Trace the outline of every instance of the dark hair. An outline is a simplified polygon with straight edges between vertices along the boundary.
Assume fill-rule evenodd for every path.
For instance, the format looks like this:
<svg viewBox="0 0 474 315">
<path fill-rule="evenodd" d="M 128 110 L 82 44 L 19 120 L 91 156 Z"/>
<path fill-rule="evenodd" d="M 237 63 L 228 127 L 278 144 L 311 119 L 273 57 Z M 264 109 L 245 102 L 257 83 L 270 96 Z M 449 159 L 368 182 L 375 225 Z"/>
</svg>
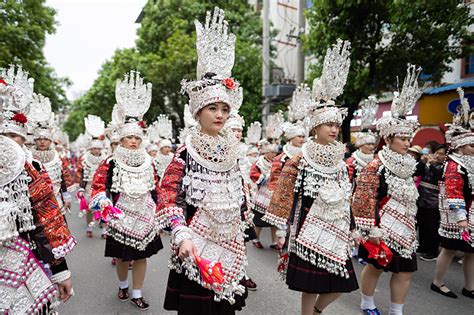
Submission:
<svg viewBox="0 0 474 315">
<path fill-rule="evenodd" d="M 435 148 L 439 146 L 440 143 L 436 141 L 433 140 L 431 141 L 426 142 L 424 146 L 430 148 L 430 153 L 432 153 L 432 154 L 436 151 Z"/>
<path fill-rule="evenodd" d="M 434 149 L 433 153 L 437 152 L 437 151 L 442 149 L 445 150 L 446 153 L 448 150 L 448 146 L 445 144 L 440 144 Z"/>
<path fill-rule="evenodd" d="M 212 72 L 206 72 L 208 73 L 204 74 L 202 78 L 205 79 L 213 79 L 214 76 L 215 78 L 216 74 Z"/>
</svg>

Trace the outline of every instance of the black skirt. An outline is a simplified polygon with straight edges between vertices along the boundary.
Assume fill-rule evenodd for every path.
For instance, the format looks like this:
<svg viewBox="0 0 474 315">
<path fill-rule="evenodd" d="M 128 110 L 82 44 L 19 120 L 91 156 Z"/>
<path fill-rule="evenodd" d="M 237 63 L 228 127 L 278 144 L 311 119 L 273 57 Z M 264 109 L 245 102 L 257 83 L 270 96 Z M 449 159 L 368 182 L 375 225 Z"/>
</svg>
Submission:
<svg viewBox="0 0 474 315">
<path fill-rule="evenodd" d="M 411 259 L 402 257 L 398 252 L 393 249 L 389 247 L 393 254 L 393 257 L 390 263 L 385 267 L 380 265 L 375 259 L 371 258 L 369 260 L 368 256 L 369 254 L 366 248 L 362 245 L 359 245 L 358 257 L 371 264 L 377 269 L 381 269 L 387 272 L 399 273 L 400 272 L 413 272 L 417 271 L 417 262 L 416 253 L 413 253 Z"/>
<path fill-rule="evenodd" d="M 254 216 L 253 221 L 256 227 L 271 227 L 272 225 L 267 222 L 262 220 L 264 214 L 263 214 L 259 212 L 254 210 Z"/>
<path fill-rule="evenodd" d="M 204 288 L 196 282 L 190 280 L 182 273 L 180 274 L 173 270 L 170 270 L 165 297 L 164 306 L 164 310 L 175 311 L 181 315 L 220 315 L 235 314 L 236 311 L 240 311 L 245 305 L 245 300 L 247 297 L 247 291 L 241 296 L 235 294 L 235 303 L 231 305 L 226 299 L 219 302 L 214 301 L 214 292 Z"/>
<path fill-rule="evenodd" d="M 461 251 L 465 253 L 474 253 L 474 247 L 473 247 L 466 242 L 462 240 L 458 239 L 453 239 L 440 236 L 440 246 L 445 249 Z"/>
<path fill-rule="evenodd" d="M 108 236 L 106 240 L 105 251 L 105 257 L 111 257 L 121 259 L 124 261 L 128 261 L 137 260 L 141 259 L 148 258 L 154 255 L 163 248 L 163 244 L 159 235 L 156 235 L 154 239 L 147 246 L 143 251 L 137 249 L 123 244 L 115 240 L 112 236 Z"/>
<path fill-rule="evenodd" d="M 354 291 L 359 288 L 352 262 L 350 259 L 347 260 L 346 267 L 349 273 L 349 279 L 330 273 L 324 269 L 316 267 L 309 262 L 302 259 L 294 253 L 290 253 L 286 278 L 286 283 L 291 290 L 313 294 L 338 293 L 346 293 Z"/>
</svg>

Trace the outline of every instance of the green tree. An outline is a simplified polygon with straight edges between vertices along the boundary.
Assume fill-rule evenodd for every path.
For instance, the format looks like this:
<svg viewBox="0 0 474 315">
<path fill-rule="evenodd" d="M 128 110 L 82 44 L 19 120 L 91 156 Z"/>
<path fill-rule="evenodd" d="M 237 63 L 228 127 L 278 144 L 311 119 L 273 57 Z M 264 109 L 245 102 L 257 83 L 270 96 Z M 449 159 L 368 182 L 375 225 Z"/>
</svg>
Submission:
<svg viewBox="0 0 474 315">
<path fill-rule="evenodd" d="M 304 39 L 306 53 L 320 56 L 321 61 L 328 47 L 339 38 L 349 40 L 352 46 L 351 66 L 344 94 L 338 101 L 349 108 L 349 115 L 343 125 L 343 139 L 348 142 L 350 135 L 350 121 L 361 100 L 368 95 L 396 89 L 397 75 L 401 82 L 405 76 L 407 62 L 423 67 L 423 76 L 435 83 L 439 82 L 445 72 L 450 70 L 448 65 L 451 61 L 466 55 L 470 48 L 466 43 L 470 43 L 472 37 L 467 29 L 474 21 L 469 12 L 469 8 L 460 1 L 419 1 L 397 0 L 388 1 L 380 0 L 315 0 L 313 7 L 306 11 L 309 27 L 309 33 Z M 310 80 L 319 75 L 321 70 L 320 64 L 313 67 Z"/>
<path fill-rule="evenodd" d="M 126 53 L 128 59 L 123 61 L 125 51 L 117 51 L 111 60 L 107 61 L 99 72 L 99 76 L 89 91 L 74 104 L 66 126 L 68 131 L 73 138 L 82 130 L 83 122 L 81 117 L 80 122 L 76 119 L 88 113 L 100 114 L 106 121 L 110 120 L 110 114 L 114 101 L 113 87 L 116 79 L 131 69 L 137 69 L 144 76 L 145 81 L 153 83 L 152 104 L 145 118 L 149 123 L 162 113 L 170 115 L 176 129 L 183 126 L 183 110 L 186 99 L 180 92 L 182 78 L 191 80 L 196 78 L 196 69 L 197 57 L 195 45 L 195 19 L 204 20 L 206 12 L 218 6 L 226 11 L 226 19 L 229 23 L 231 32 L 237 35 L 236 50 L 236 60 L 232 75 L 242 84 L 244 91 L 244 102 L 240 111 L 248 122 L 259 118 L 261 98 L 261 59 L 260 55 L 261 35 L 261 23 L 259 15 L 245 0 L 231 1 L 218 0 L 214 1 L 182 0 L 149 0 L 144 8 L 144 13 L 138 33 L 136 48 Z"/>
<path fill-rule="evenodd" d="M 24 69 L 28 71 L 31 77 L 35 79 L 35 92 L 39 93 L 50 98 L 54 110 L 68 105 L 64 88 L 70 84 L 69 80 L 65 78 L 59 78 L 52 67 L 48 65 L 43 52 L 46 36 L 55 32 L 55 22 L 54 17 L 56 12 L 51 8 L 45 5 L 45 0 L 25 0 L 21 1 L 11 0 L 5 0 L 0 2 L 0 43 L 0 67 L 7 67 L 11 64 L 17 64 L 22 65 Z"/>
</svg>

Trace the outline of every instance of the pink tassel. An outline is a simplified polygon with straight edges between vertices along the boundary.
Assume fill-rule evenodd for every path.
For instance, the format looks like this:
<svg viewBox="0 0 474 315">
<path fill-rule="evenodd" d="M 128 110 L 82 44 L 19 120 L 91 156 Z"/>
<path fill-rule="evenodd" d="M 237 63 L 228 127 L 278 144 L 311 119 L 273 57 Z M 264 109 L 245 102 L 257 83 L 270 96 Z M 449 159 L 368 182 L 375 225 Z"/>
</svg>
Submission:
<svg viewBox="0 0 474 315">
<path fill-rule="evenodd" d="M 461 236 L 464 241 L 470 243 L 470 234 L 468 230 L 464 230 L 461 232 Z"/>
<path fill-rule="evenodd" d="M 119 209 L 113 206 L 109 205 L 105 207 L 104 208 L 101 212 L 97 211 L 94 215 L 98 214 L 98 218 L 96 220 L 100 219 L 101 217 L 104 222 L 108 222 L 113 218 L 122 218 L 123 216 L 123 212 Z"/>
</svg>

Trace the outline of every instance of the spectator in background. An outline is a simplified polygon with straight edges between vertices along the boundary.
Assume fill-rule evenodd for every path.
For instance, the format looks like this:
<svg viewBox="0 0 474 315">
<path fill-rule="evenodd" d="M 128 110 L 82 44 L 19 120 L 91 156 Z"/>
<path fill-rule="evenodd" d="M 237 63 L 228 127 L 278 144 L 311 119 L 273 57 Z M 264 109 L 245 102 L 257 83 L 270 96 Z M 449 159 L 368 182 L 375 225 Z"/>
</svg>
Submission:
<svg viewBox="0 0 474 315">
<path fill-rule="evenodd" d="M 417 167 L 421 175 L 421 179 L 418 186 L 419 196 L 417 203 L 418 208 L 417 217 L 417 221 L 419 237 L 419 245 L 418 252 L 421 254 L 420 259 L 426 261 L 433 261 L 437 258 L 439 250 L 439 241 L 438 232 L 440 216 L 438 207 L 439 203 L 438 197 L 439 193 L 438 181 L 442 180 L 443 164 L 446 157 L 447 150 L 447 146 L 439 143 L 437 147 L 432 149 L 432 153 L 423 155 Z"/>
</svg>

